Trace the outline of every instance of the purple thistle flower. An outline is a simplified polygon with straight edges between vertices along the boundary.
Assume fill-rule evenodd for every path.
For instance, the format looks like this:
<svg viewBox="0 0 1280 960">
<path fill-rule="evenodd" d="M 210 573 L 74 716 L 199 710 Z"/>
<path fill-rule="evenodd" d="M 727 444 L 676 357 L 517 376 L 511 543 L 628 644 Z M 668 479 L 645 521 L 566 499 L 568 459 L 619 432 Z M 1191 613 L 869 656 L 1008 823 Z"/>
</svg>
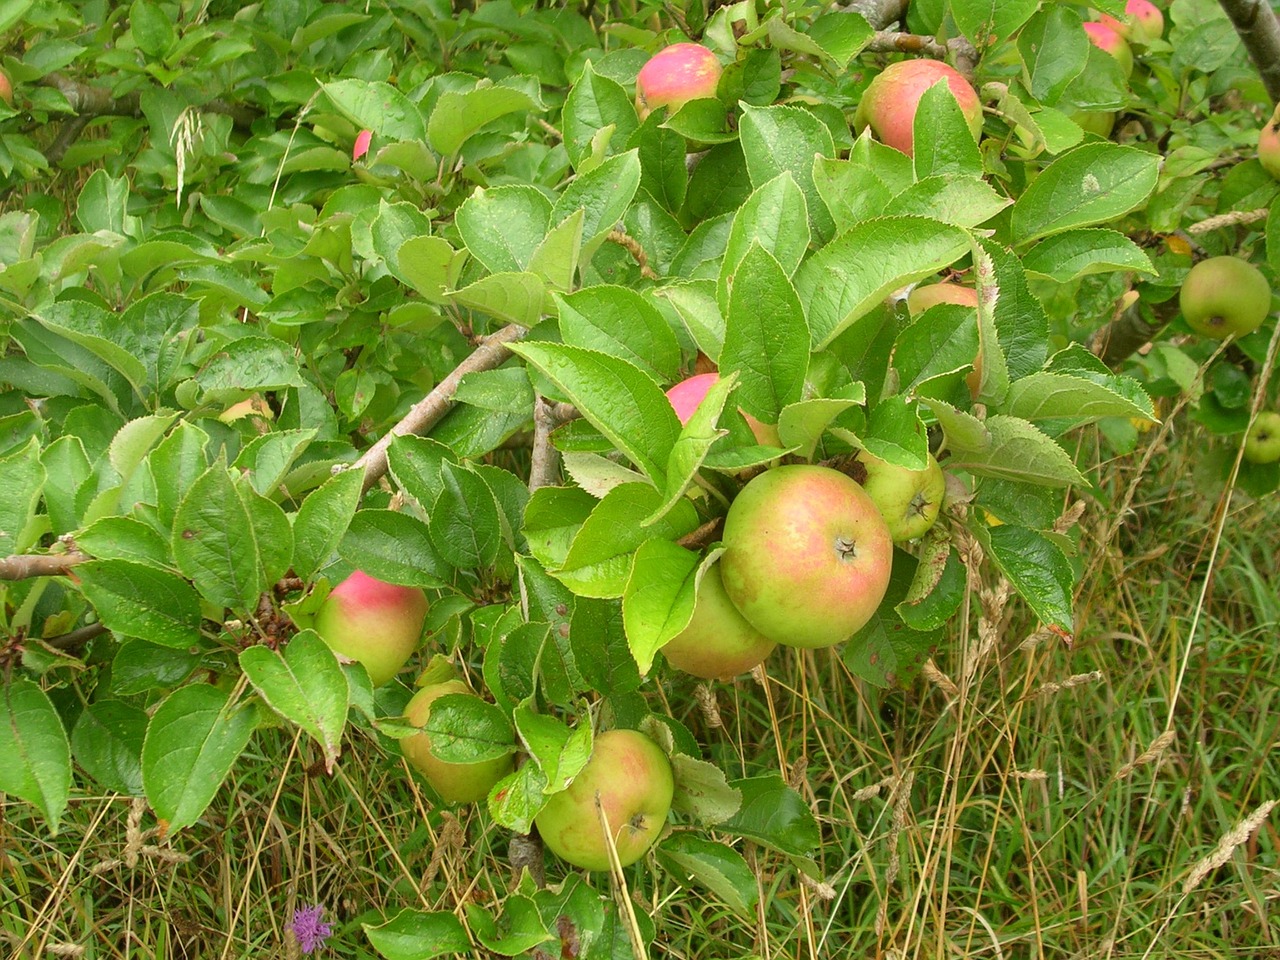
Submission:
<svg viewBox="0 0 1280 960">
<path fill-rule="evenodd" d="M 326 940 L 332 933 L 331 925 L 321 920 L 325 908 L 320 905 L 301 908 L 295 912 L 292 920 L 291 927 L 303 954 L 311 954 L 323 947 Z"/>
</svg>

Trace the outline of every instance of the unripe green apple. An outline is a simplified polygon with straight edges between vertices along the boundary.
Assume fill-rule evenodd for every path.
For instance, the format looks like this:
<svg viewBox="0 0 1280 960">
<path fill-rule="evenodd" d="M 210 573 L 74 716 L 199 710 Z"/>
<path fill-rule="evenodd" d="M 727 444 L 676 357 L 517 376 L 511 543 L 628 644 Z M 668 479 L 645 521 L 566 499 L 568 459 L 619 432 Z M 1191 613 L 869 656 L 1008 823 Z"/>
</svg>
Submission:
<svg viewBox="0 0 1280 960">
<path fill-rule="evenodd" d="M 440 759 L 431 752 L 431 742 L 428 733 L 420 732 L 404 739 L 400 743 L 402 752 L 413 767 L 418 770 L 442 799 L 449 803 L 467 803 L 483 800 L 495 784 L 513 768 L 513 756 L 509 754 L 499 758 L 471 763 L 451 763 Z M 449 694 L 460 694 L 478 698 L 462 680 L 454 679 L 422 687 L 416 692 L 405 707 L 405 717 L 414 726 L 421 727 L 428 721 L 431 704 L 440 697 Z"/>
<path fill-rule="evenodd" d="M 946 281 L 921 285 L 913 289 L 907 298 L 908 313 L 913 317 L 936 305 L 946 303 L 976 308 L 978 304 L 978 297 L 976 289 Z"/>
<path fill-rule="evenodd" d="M 1264 411 L 1259 414 L 1250 428 L 1246 436 L 1243 453 L 1244 459 L 1258 465 L 1273 463 L 1280 460 L 1280 412 Z"/>
<path fill-rule="evenodd" d="M 597 802 L 605 814 L 621 866 L 628 866 L 641 858 L 659 838 L 671 808 L 674 792 L 674 775 L 668 757 L 654 741 L 639 731 L 616 729 L 596 735 L 590 758 L 565 791 L 552 794 L 534 820 L 545 846 L 568 863 L 589 870 L 607 870 L 611 864 Z"/>
<path fill-rule="evenodd" d="M 872 80 L 858 105 L 854 121 L 859 129 L 869 126 L 877 139 L 909 156 L 913 156 L 913 124 L 919 102 L 925 91 L 938 81 L 945 79 L 960 107 L 976 141 L 981 135 L 983 119 L 981 101 L 969 81 L 955 69 L 940 61 L 920 58 L 892 63 Z"/>
<path fill-rule="evenodd" d="M 769 656 L 777 644 L 764 636 L 746 621 L 725 593 L 719 564 L 715 563 L 706 570 L 699 585 L 693 616 L 688 626 L 662 648 L 662 652 L 672 666 L 703 679 L 730 679 L 753 668 Z"/>
<path fill-rule="evenodd" d="M 1164 18 L 1162 12 L 1149 0 L 1127 0 L 1124 21 L 1104 14 L 1099 17 L 1100 22 L 1109 27 L 1126 39 L 1141 44 L 1146 44 L 1161 38 L 1164 27 Z"/>
<path fill-rule="evenodd" d="M 695 375 L 674 385 L 665 392 L 682 426 L 687 423 L 706 394 L 719 378 L 716 372 Z M 780 443 L 776 427 L 762 422 L 748 414 L 741 412 L 759 445 L 777 447 Z"/>
<path fill-rule="evenodd" d="M 865 479 L 861 480 L 863 488 L 879 510 L 887 525 L 893 541 L 899 542 L 919 538 L 936 522 L 945 492 L 945 476 L 932 454 L 928 455 L 928 465 L 923 470 L 913 470 L 888 462 L 863 450 L 858 453 L 856 462 L 865 470 Z"/>
<path fill-rule="evenodd" d="M 336 652 L 364 665 L 375 688 L 389 681 L 407 661 L 417 645 L 421 635 L 428 607 L 426 596 L 421 589 L 389 584 L 356 571 L 332 589 L 317 612 L 314 622 L 315 632 Z"/>
<path fill-rule="evenodd" d="M 809 648 L 827 647 L 849 638 L 871 619 L 887 591 L 892 563 L 892 539 L 884 519 L 867 493 L 850 476 L 823 466 L 801 464 L 776 467 L 752 479 L 735 497 L 725 518 L 722 539 L 725 550 L 720 563 L 725 592 L 747 621 L 768 638 L 786 645 Z"/>
<path fill-rule="evenodd" d="M 1260 132 L 1257 153 L 1259 161 L 1265 170 L 1274 178 L 1280 179 L 1280 106 L 1278 106 L 1269 121 L 1265 124 Z"/>
<path fill-rule="evenodd" d="M 1093 44 L 1113 57 L 1119 64 L 1126 79 L 1132 74 L 1134 62 L 1131 49 L 1124 37 L 1105 23 L 1091 21 L 1083 24 L 1084 30 Z"/>
<path fill-rule="evenodd" d="M 653 110 L 666 107 L 672 114 L 690 100 L 715 97 L 722 72 L 722 68 L 714 53 L 700 44 L 684 42 L 666 47 L 648 60 L 638 73 L 636 87 L 636 107 L 641 119 L 645 119 Z"/>
<path fill-rule="evenodd" d="M 1230 255 L 1212 257 L 1195 264 L 1187 274 L 1180 291 L 1179 301 L 1183 315 L 1193 329 L 1205 336 L 1223 338 L 1232 334 L 1243 336 L 1259 327 L 1270 311 L 1271 297 L 1270 285 L 1260 271 L 1246 260 Z"/>
</svg>

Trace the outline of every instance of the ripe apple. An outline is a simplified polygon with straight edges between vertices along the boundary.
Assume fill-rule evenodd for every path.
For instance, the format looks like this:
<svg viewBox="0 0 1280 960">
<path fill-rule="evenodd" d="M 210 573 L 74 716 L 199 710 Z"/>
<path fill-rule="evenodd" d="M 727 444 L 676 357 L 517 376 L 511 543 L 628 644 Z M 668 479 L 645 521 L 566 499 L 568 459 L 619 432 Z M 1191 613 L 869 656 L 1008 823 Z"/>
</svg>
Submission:
<svg viewBox="0 0 1280 960">
<path fill-rule="evenodd" d="M 890 532 L 877 507 L 860 485 L 843 473 L 823 466 L 801 464 L 776 467 L 750 480 L 730 504 L 721 536 L 725 550 L 720 563 L 725 592 L 747 621 L 768 638 L 782 644 L 810 648 L 827 647 L 849 638 L 872 617 L 884 596 L 889 582 L 893 551 Z"/>
<path fill-rule="evenodd" d="M 1280 179 L 1280 106 L 1277 107 L 1271 118 L 1264 126 L 1260 132 L 1257 152 L 1260 163 L 1269 174 L 1276 179 Z"/>
<path fill-rule="evenodd" d="M 1255 330 L 1270 312 L 1271 288 L 1263 274 L 1249 262 L 1238 257 L 1226 255 L 1212 257 L 1195 264 L 1187 274 L 1180 291 L 1180 307 L 1187 322 L 1195 330 L 1205 336 L 1220 338 L 1233 334 L 1242 336 Z"/>
<path fill-rule="evenodd" d="M 691 621 L 684 630 L 662 647 L 662 651 L 669 663 L 683 671 L 704 679 L 730 679 L 751 669 L 768 657 L 776 645 L 747 622 L 725 594 L 719 563 L 707 569 L 700 583 Z"/>
<path fill-rule="evenodd" d="M 1264 411 L 1258 415 L 1246 436 L 1243 453 L 1244 459 L 1254 464 L 1269 464 L 1280 460 L 1280 412 Z"/>
<path fill-rule="evenodd" d="M 879 140 L 909 156 L 913 155 L 913 123 L 918 104 L 925 91 L 940 79 L 945 79 L 961 108 L 975 139 L 980 138 L 983 119 L 981 101 L 969 81 L 952 67 L 939 61 L 921 58 L 892 63 L 873 79 L 859 102 L 854 121 L 858 129 L 868 126 Z"/>
<path fill-rule="evenodd" d="M 14 102 L 14 95 L 11 81 L 7 74 L 0 70 L 0 100 L 3 100 L 6 105 L 12 107 Z"/>
<path fill-rule="evenodd" d="M 876 505 L 884 519 L 894 543 L 921 537 L 937 520 L 945 492 L 945 480 L 942 470 L 932 455 L 928 455 L 928 465 L 923 470 L 913 470 L 888 462 L 863 450 L 858 453 L 856 461 L 865 471 L 865 478 L 861 482 L 866 493 Z"/>
<path fill-rule="evenodd" d="M 513 768 L 513 756 L 509 755 L 494 759 L 469 763 L 452 763 L 441 760 L 432 753 L 430 737 L 426 732 L 420 732 L 400 741 L 401 749 L 409 763 L 420 772 L 440 797 L 448 803 L 468 803 L 484 799 L 494 785 Z M 422 727 L 430 716 L 430 706 L 438 698 L 447 694 L 461 694 L 479 698 L 461 680 L 453 679 L 422 687 L 416 692 L 405 707 L 405 717 L 412 725 Z"/>
<path fill-rule="evenodd" d="M 1131 48 L 1123 36 L 1110 26 L 1104 23 L 1089 21 L 1082 25 L 1091 42 L 1100 49 L 1109 54 L 1118 62 L 1125 77 L 1129 77 L 1132 73 L 1134 63 Z"/>
<path fill-rule="evenodd" d="M 714 97 L 723 70 L 714 53 L 700 44 L 685 42 L 668 46 L 649 59 L 637 75 L 636 108 L 643 121 L 653 110 L 665 107 L 673 113 L 690 100 Z"/>
<path fill-rule="evenodd" d="M 1099 21 L 1112 29 L 1126 39 L 1141 44 L 1146 44 L 1161 37 L 1164 29 L 1164 18 L 1162 12 L 1149 0 L 1128 0 L 1126 7 L 1126 16 L 1123 21 L 1104 14 L 1100 16 Z"/>
<path fill-rule="evenodd" d="M 597 806 L 597 799 L 606 816 L 620 864 L 625 867 L 640 859 L 658 839 L 671 808 L 674 792 L 674 775 L 668 758 L 656 742 L 638 731 L 617 729 L 597 734 L 589 760 L 566 790 L 552 794 L 534 820 L 545 846 L 566 862 L 588 870 L 608 870 L 611 863 Z"/>
<path fill-rule="evenodd" d="M 978 303 L 978 297 L 976 289 L 950 282 L 945 281 L 918 286 L 907 296 L 907 306 L 909 314 L 913 317 L 936 305 L 944 303 L 961 305 L 976 308 Z"/>
<path fill-rule="evenodd" d="M 682 426 L 687 423 L 706 394 L 718 380 L 718 373 L 713 372 L 696 375 L 679 382 L 666 391 L 667 396 L 671 403 Z M 760 445 L 776 447 L 780 445 L 777 428 L 762 422 L 746 413 L 741 413 Z"/>
<path fill-rule="evenodd" d="M 325 599 L 316 614 L 314 624 L 315 632 L 336 652 L 364 665 L 375 688 L 390 680 L 407 661 L 418 644 L 428 608 L 428 602 L 422 589 L 389 584 L 356 571 L 335 587 Z"/>
</svg>

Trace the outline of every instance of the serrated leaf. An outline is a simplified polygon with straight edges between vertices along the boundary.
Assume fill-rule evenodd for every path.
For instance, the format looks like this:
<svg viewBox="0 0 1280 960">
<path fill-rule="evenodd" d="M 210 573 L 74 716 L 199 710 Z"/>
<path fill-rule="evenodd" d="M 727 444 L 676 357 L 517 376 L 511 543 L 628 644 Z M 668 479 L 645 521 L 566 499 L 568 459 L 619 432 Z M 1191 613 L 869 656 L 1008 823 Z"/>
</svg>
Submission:
<svg viewBox="0 0 1280 960">
<path fill-rule="evenodd" d="M 363 471 L 347 470 L 336 474 L 309 494 L 293 517 L 294 549 L 293 567 L 298 576 L 308 580 L 326 565 L 335 553 L 358 507 L 362 495 Z"/>
<path fill-rule="evenodd" d="M 752 187 L 759 188 L 784 172 L 790 172 L 806 198 L 811 232 L 816 239 L 832 236 L 834 224 L 826 207 L 821 201 L 814 183 L 814 165 L 816 156 L 831 158 L 836 156 L 835 145 L 829 128 L 814 114 L 794 106 L 784 105 L 758 107 L 742 104 L 739 131 Z"/>
<path fill-rule="evenodd" d="M 38 684 L 19 675 L 3 685 L 3 713 L 0 717 L 0 755 L 6 759 L 0 766 L 0 791 L 34 805 L 44 818 L 52 835 L 57 835 L 60 819 L 68 801 L 72 776 L 70 747 L 64 727 L 51 701 Z"/>
<path fill-rule="evenodd" d="M 759 890 L 755 872 L 741 855 L 727 845 L 704 839 L 688 833 L 678 833 L 666 839 L 658 850 L 659 858 L 676 879 L 684 885 L 692 881 L 705 887 L 741 917 L 754 919 Z"/>
<path fill-rule="evenodd" d="M 78 765 L 103 788 L 130 796 L 142 796 L 141 752 L 149 717 L 143 709 L 119 700 L 100 699 L 87 704 L 77 720 L 71 735 L 71 747 Z"/>
<path fill-rule="evenodd" d="M 34 533 L 30 531 L 47 474 L 41 460 L 41 444 L 38 437 L 32 437 L 24 446 L 0 460 L 0 554 L 5 556 L 22 552 L 32 546 Z"/>
<path fill-rule="evenodd" d="M 611 144 L 625 144 L 639 126 L 639 121 L 631 98 L 620 84 L 595 72 L 588 62 L 567 97 L 562 112 L 562 120 L 565 149 L 575 169 L 581 168 L 584 160 L 591 156 L 593 140 L 601 130 L 612 127 Z"/>
<path fill-rule="evenodd" d="M 1067 486 L 1088 483 L 1064 449 L 1051 438 L 1026 420 L 1004 415 L 993 415 L 982 421 L 973 420 L 981 432 L 971 432 L 972 425 L 962 433 L 955 430 L 959 421 L 953 414 L 945 419 L 938 402 L 926 401 L 943 423 L 950 455 L 948 465 L 949 469 L 967 471 L 980 476 L 990 476 L 1047 486 Z"/>
<path fill-rule="evenodd" d="M 628 361 L 599 352 L 562 344 L 525 342 L 512 344 L 510 348 L 549 378 L 592 425 L 600 431 L 660 488 L 665 482 L 665 467 L 669 452 L 679 434 L 679 422 L 667 398 L 653 380 Z"/>
<path fill-rule="evenodd" d="M 876 308 L 890 293 L 911 282 L 931 276 L 971 251 L 968 234 L 959 227 L 920 217 L 894 217 L 858 223 L 807 260 L 797 272 L 794 285 L 807 309 L 812 348 L 816 350 L 826 346 L 852 323 Z"/>
<path fill-rule="evenodd" d="M 339 555 L 357 568 L 380 580 L 399 585 L 432 588 L 443 588 L 451 577 L 452 572 L 436 550 L 427 525 L 412 515 L 395 511 L 366 509 L 356 512 L 338 546 Z"/>
<path fill-rule="evenodd" d="M 997 192 L 990 184 L 978 177 L 949 175 L 945 176 L 933 176 L 919 181 L 892 199 L 882 210 L 885 216 L 919 215 L 965 228 L 976 227 L 995 216 L 1014 201 Z"/>
<path fill-rule="evenodd" d="M 699 564 L 698 555 L 668 540 L 650 538 L 636 550 L 622 600 L 622 613 L 629 646 L 641 673 L 647 673 L 658 650 L 687 626 L 692 616 L 695 597 L 695 574 Z"/>
<path fill-rule="evenodd" d="M 447 299 L 501 320 L 531 327 L 546 313 L 550 313 L 552 306 L 546 281 L 538 274 L 527 272 L 504 272 L 487 275 L 463 288 L 445 293 Z"/>
<path fill-rule="evenodd" d="M 259 645 L 242 650 L 239 657 L 240 666 L 263 700 L 276 712 L 308 733 L 321 747 L 327 771 L 331 772 L 338 756 L 349 704 L 348 683 L 333 651 L 312 630 L 303 630 L 292 637 L 280 651 Z"/>
<path fill-rule="evenodd" d="M 721 823 L 737 814 L 742 805 L 742 792 L 729 784 L 724 773 L 717 765 L 677 752 L 671 756 L 675 785 L 673 809 L 701 824 L 706 825 Z"/>
<path fill-rule="evenodd" d="M 432 541 L 441 558 L 447 563 L 459 569 L 478 569 L 493 566 L 502 543 L 502 533 L 497 504 L 490 489 L 478 475 L 464 468 L 445 462 L 441 470 L 442 489 L 431 511 L 428 527 Z"/>
<path fill-rule="evenodd" d="M 943 632 L 940 626 L 922 630 L 915 628 L 900 615 L 897 608 L 907 601 L 921 576 L 919 564 L 914 556 L 895 547 L 889 587 L 883 601 L 868 623 L 845 643 L 840 655 L 846 667 L 856 676 L 877 686 L 888 687 L 909 683 L 931 651 L 941 640 Z M 931 575 L 926 570 L 925 579 Z"/>
<path fill-rule="evenodd" d="M 559 305 L 559 326 L 564 343 L 625 358 L 656 381 L 668 381 L 678 377 L 682 357 L 679 344 L 662 314 L 638 292 L 625 287 L 609 285 L 595 285 L 555 299 Z"/>
<path fill-rule="evenodd" d="M 426 125 L 426 139 L 435 151 L 444 156 L 453 156 L 471 136 L 493 120 L 515 112 L 534 113 L 542 110 L 542 104 L 524 90 L 498 85 L 489 85 L 487 81 L 482 81 L 474 89 L 467 91 L 446 91 L 437 100 Z"/>
<path fill-rule="evenodd" d="M 1067 231 L 1047 238 L 1034 246 L 1022 259 L 1023 267 L 1028 273 L 1066 283 L 1087 275 L 1117 271 L 1127 271 L 1155 276 L 1156 271 L 1149 257 L 1136 243 L 1117 231 L 1094 228 Z"/>
<path fill-rule="evenodd" d="M 562 222 L 578 210 L 583 210 L 582 242 L 585 250 L 592 251 L 594 242 L 614 228 L 622 218 L 639 188 L 641 177 L 641 170 L 638 152 L 634 149 L 609 158 L 589 172 L 581 173 L 571 181 L 556 201 L 551 220 L 554 225 Z"/>
<path fill-rule="evenodd" d="M 807 856 L 821 841 L 820 829 L 809 806 L 797 792 L 785 784 L 778 774 L 770 773 L 754 777 L 730 781 L 730 786 L 740 791 L 743 804 L 737 814 L 722 824 L 721 829 L 726 834 L 748 837 L 770 848 L 791 856 Z"/>
<path fill-rule="evenodd" d="M 386 960 L 424 960 L 448 954 L 466 954 L 472 952 L 472 944 L 461 921 L 452 912 L 403 909 L 391 919 L 379 925 L 365 923 L 361 925 L 371 944 Z"/>
<path fill-rule="evenodd" d="M 359 129 L 367 129 L 388 140 L 422 140 L 426 134 L 426 126 L 416 105 L 396 88 L 385 82 L 349 78 L 322 84 L 322 90 L 337 109 Z"/>
<path fill-rule="evenodd" d="M 163 646 L 184 649 L 199 641 L 202 616 L 199 597 L 187 580 L 150 565 L 127 560 L 94 560 L 77 565 L 76 573 L 86 598 L 94 607 L 101 622 L 109 629 L 124 636 L 135 637 Z"/>
<path fill-rule="evenodd" d="M 986 529 L 984 539 L 992 560 L 1044 624 L 1058 626 L 1068 633 L 1073 632 L 1073 607 L 1072 596 L 1075 579 L 1071 563 L 1056 544 L 1040 532 L 1011 524 Z"/>
<path fill-rule="evenodd" d="M 729 281 L 754 243 L 774 256 L 788 278 L 793 274 L 808 251 L 810 239 L 807 204 L 803 193 L 788 170 L 754 190 L 735 214 L 722 262 L 717 294 L 722 311 L 727 312 Z"/>
<path fill-rule="evenodd" d="M 552 203 L 541 190 L 529 185 L 503 185 L 486 189 L 478 188 L 461 204 L 455 215 L 455 223 L 469 253 L 492 272 L 520 272 L 527 269 L 534 253 L 546 235 L 552 221 Z"/>
<path fill-rule="evenodd" d="M 422 730 L 430 736 L 432 754 L 447 763 L 475 763 L 509 756 L 515 750 L 515 734 L 510 721 L 501 708 L 470 693 L 448 693 L 434 700 Z"/>
<path fill-rule="evenodd" d="M 209 684 L 200 683 L 180 687 L 162 702 L 151 717 L 142 751 L 142 776 L 147 797 L 156 815 L 170 834 L 196 822 L 212 800 L 232 767 L 247 745 L 257 724 L 256 712 L 247 706 L 231 704 L 229 693 Z"/>
<path fill-rule="evenodd" d="M 1042 371 L 1020 379 L 1011 384 L 1005 403 L 1005 409 L 1009 415 L 1031 421 L 1051 419 L 1060 419 L 1075 426 L 1112 416 L 1155 419 L 1155 412 L 1149 397 L 1136 381 L 1115 377 L 1109 385 L 1074 375 Z"/>
</svg>

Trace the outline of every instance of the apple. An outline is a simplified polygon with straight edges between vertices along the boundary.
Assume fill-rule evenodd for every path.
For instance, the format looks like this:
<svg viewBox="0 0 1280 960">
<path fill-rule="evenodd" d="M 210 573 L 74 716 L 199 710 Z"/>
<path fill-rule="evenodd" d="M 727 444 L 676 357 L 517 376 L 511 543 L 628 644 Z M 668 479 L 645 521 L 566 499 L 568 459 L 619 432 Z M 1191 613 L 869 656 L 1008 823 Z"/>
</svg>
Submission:
<svg viewBox="0 0 1280 960">
<path fill-rule="evenodd" d="M 767 638 L 786 645 L 809 648 L 829 647 L 852 636 L 874 615 L 889 584 L 893 548 L 889 529 L 874 503 L 860 485 L 843 473 L 823 466 L 800 464 L 779 466 L 756 476 L 736 495 L 726 515 L 722 535 L 724 550 L 720 563 L 725 592 L 747 621 Z"/>
<path fill-rule="evenodd" d="M 636 84 L 636 108 L 643 121 L 653 110 L 665 107 L 673 113 L 690 100 L 715 97 L 722 70 L 721 64 L 711 50 L 697 43 L 684 42 L 668 46 L 650 58 L 639 71 Z"/>
<path fill-rule="evenodd" d="M 1103 139 L 1109 139 L 1114 129 L 1118 114 L 1108 111 L 1080 111 L 1071 114 L 1071 119 L 1087 133 L 1091 133 Z"/>
<path fill-rule="evenodd" d="M 673 407 L 682 426 L 687 423 L 706 394 L 719 378 L 715 371 L 696 375 L 679 382 L 667 390 L 666 394 Z M 764 446 L 779 447 L 780 443 L 776 427 L 762 422 L 742 411 L 743 416 L 759 444 Z"/>
<path fill-rule="evenodd" d="M 854 121 L 858 129 L 869 126 L 879 140 L 909 156 L 913 155 L 913 122 L 918 104 L 925 91 L 944 78 L 960 106 L 976 141 L 981 136 L 983 116 L 981 102 L 970 82 L 952 67 L 939 61 L 921 58 L 896 62 L 887 67 L 871 81 L 858 105 Z"/>
<path fill-rule="evenodd" d="M 1123 36 L 1106 23 L 1089 21 L 1082 25 L 1090 41 L 1097 47 L 1110 55 L 1118 62 L 1125 77 L 1131 76 L 1134 63 L 1131 48 Z"/>
<path fill-rule="evenodd" d="M 894 542 L 916 539 L 924 534 L 937 520 L 945 492 L 945 479 L 942 471 L 932 454 L 928 455 L 928 464 L 923 470 L 914 470 L 891 463 L 861 449 L 855 462 L 865 470 L 865 478 L 861 482 L 866 493 L 876 505 L 884 519 Z"/>
<path fill-rule="evenodd" d="M 492 787 L 513 768 L 513 755 L 470 763 L 454 763 L 441 760 L 432 753 L 430 737 L 426 732 L 419 732 L 400 741 L 401 750 L 411 765 L 420 772 L 440 797 L 448 803 L 467 803 L 485 799 Z M 431 704 L 440 697 L 449 694 L 461 694 L 478 698 L 462 680 L 454 679 L 421 687 L 405 707 L 405 717 L 414 726 L 421 727 L 428 721 Z"/>
<path fill-rule="evenodd" d="M 1189 325 L 1204 336 L 1223 338 L 1232 334 L 1243 336 L 1259 327 L 1270 311 L 1271 287 L 1261 272 L 1247 261 L 1235 256 L 1226 255 L 1212 257 L 1194 264 L 1184 280 L 1179 296 L 1181 310 Z"/>
<path fill-rule="evenodd" d="M 1246 435 L 1243 454 L 1245 460 L 1254 464 L 1269 464 L 1280 460 L 1280 412 L 1266 411 L 1259 413 Z"/>
<path fill-rule="evenodd" d="M 674 777 L 670 761 L 655 741 L 635 730 L 615 729 L 596 735 L 590 758 L 566 790 L 552 794 L 534 820 L 545 846 L 568 863 L 589 870 L 609 870 L 610 858 L 596 801 L 605 814 L 620 864 L 625 867 L 640 859 L 658 839 L 667 821 L 674 794 Z"/>
<path fill-rule="evenodd" d="M 407 661 L 418 644 L 428 608 L 427 598 L 421 589 L 394 585 L 378 580 L 360 571 L 355 571 L 333 589 L 321 604 L 314 621 L 314 630 L 335 652 L 364 665 L 375 688 L 389 681 Z"/>
<path fill-rule="evenodd" d="M 931 307 L 943 303 L 954 304 L 976 308 L 978 304 L 978 297 L 976 289 L 950 282 L 945 281 L 918 286 L 907 296 L 907 306 L 909 314 L 914 317 Z"/>
<path fill-rule="evenodd" d="M 729 599 L 724 588 L 719 566 L 717 562 L 706 570 L 699 585 L 692 619 L 684 630 L 662 647 L 662 652 L 671 665 L 685 672 L 704 679 L 730 679 L 753 668 L 767 658 L 776 645 L 748 623 Z"/>
<path fill-rule="evenodd" d="M 1161 38 L 1164 27 L 1164 18 L 1162 12 L 1149 0 L 1128 0 L 1123 21 L 1104 14 L 1098 20 L 1126 39 L 1142 44 L 1146 44 Z"/>
<path fill-rule="evenodd" d="M 1257 152 L 1259 161 L 1265 170 L 1274 178 L 1280 179 L 1280 105 L 1260 132 Z"/>
<path fill-rule="evenodd" d="M 14 102 L 14 94 L 11 80 L 6 73 L 0 70 L 0 99 L 7 105 L 12 107 Z"/>
</svg>

